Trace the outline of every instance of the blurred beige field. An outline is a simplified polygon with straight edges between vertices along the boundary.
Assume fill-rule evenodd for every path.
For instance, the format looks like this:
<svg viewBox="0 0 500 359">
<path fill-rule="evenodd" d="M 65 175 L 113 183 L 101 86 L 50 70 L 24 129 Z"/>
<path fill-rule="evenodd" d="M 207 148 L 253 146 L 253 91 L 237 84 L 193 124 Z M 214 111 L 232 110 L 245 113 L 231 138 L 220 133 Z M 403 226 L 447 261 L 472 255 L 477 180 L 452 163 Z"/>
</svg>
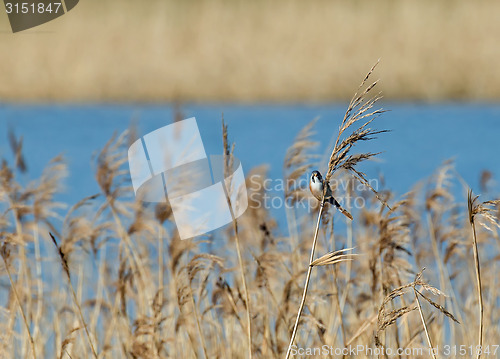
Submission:
<svg viewBox="0 0 500 359">
<path fill-rule="evenodd" d="M 359 76 L 380 58 L 379 75 L 385 80 L 381 89 L 386 98 L 434 101 L 445 100 L 481 100 L 494 101 L 500 99 L 500 20 L 500 2 L 495 0 L 464 1 L 460 0 L 433 0 L 411 1 L 402 0 L 312 1 L 232 1 L 228 0 L 198 1 L 164 1 L 85 0 L 69 13 L 52 22 L 24 32 L 12 34 L 4 11 L 0 16 L 0 101 L 240 101 L 332 101 L 348 99 L 359 81 Z"/>
</svg>

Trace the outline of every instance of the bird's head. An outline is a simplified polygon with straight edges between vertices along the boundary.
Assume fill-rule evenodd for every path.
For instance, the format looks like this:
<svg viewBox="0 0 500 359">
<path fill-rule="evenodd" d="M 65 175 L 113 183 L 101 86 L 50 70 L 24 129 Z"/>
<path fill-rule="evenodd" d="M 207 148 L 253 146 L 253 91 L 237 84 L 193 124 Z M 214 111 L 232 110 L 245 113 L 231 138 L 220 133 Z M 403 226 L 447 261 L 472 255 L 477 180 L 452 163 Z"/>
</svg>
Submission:
<svg viewBox="0 0 500 359">
<path fill-rule="evenodd" d="M 311 177 L 311 181 L 314 183 L 318 182 L 316 181 L 322 182 L 322 177 L 320 172 L 316 170 L 312 172 Z"/>
</svg>

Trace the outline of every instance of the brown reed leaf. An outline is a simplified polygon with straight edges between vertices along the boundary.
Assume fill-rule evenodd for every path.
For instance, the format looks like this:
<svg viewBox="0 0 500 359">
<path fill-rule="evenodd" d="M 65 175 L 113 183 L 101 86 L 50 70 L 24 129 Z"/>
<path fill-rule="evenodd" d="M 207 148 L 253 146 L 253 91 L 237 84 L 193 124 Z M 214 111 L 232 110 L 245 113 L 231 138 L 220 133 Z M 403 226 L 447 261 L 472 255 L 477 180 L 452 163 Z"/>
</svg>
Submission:
<svg viewBox="0 0 500 359">
<path fill-rule="evenodd" d="M 19 170 L 19 171 L 23 173 L 27 172 L 27 166 L 22 152 L 23 148 L 23 136 L 20 136 L 19 139 L 16 137 L 14 132 L 12 128 L 9 128 L 8 135 L 9 144 L 12 151 L 15 157 L 15 165 Z"/>
<path fill-rule="evenodd" d="M 51 238 L 53 243 L 58 251 L 58 252 L 61 262 L 62 267 L 68 278 L 71 282 L 71 277 L 69 269 L 67 254 L 63 251 L 62 246 L 59 246 L 54 236 L 49 231 L 49 234 Z"/>
<path fill-rule="evenodd" d="M 330 252 L 311 262 L 310 266 L 322 266 L 326 265 L 335 264 L 341 262 L 355 260 L 352 256 L 356 256 L 356 254 L 342 254 L 348 251 L 354 250 L 354 246 L 353 248 L 348 248 L 340 250 Z"/>
<path fill-rule="evenodd" d="M 430 304 L 458 324 L 460 324 L 460 322 L 454 317 L 452 313 L 447 310 L 441 305 L 433 301 L 428 297 L 424 295 L 419 291 L 415 289 L 417 293 L 418 294 L 423 298 Z M 439 290 L 435 289 L 440 293 L 442 294 L 439 295 L 443 295 Z"/>
</svg>

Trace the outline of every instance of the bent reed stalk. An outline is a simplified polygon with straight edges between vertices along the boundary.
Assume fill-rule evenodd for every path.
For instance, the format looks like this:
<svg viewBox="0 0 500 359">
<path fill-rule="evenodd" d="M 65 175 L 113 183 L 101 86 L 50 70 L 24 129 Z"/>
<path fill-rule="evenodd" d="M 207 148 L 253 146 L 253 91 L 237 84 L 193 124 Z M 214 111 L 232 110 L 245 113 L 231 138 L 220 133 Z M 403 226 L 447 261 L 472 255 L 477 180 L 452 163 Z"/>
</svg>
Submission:
<svg viewBox="0 0 500 359">
<path fill-rule="evenodd" d="M 385 130 L 380 131 L 371 129 L 367 127 L 377 116 L 385 112 L 383 109 L 373 109 L 374 106 L 381 97 L 380 93 L 368 99 L 368 94 L 376 85 L 378 81 L 374 82 L 361 91 L 370 77 L 378 63 L 378 61 L 369 71 L 359 86 L 357 91 L 352 98 L 342 121 L 330 158 L 324 182 L 328 184 L 331 177 L 337 170 L 342 169 L 352 174 L 354 178 L 363 184 L 373 192 L 378 200 L 380 200 L 386 207 L 390 208 L 384 200 L 379 195 L 375 189 L 371 186 L 363 173 L 355 169 L 358 164 L 375 156 L 378 153 L 366 153 L 350 155 L 350 151 L 357 142 L 374 139 L 374 135 L 386 132 Z M 298 326 L 306 300 L 313 264 L 315 250 L 321 219 L 323 213 L 325 202 L 325 197 L 327 186 L 325 185 L 311 247 L 311 251 L 302 298 L 299 307 L 285 358 L 288 359 L 296 336 Z M 359 121 L 364 119 L 367 121 L 362 125 L 351 132 L 352 133 L 341 140 L 343 134 Z"/>
<path fill-rule="evenodd" d="M 56 240 L 52 233 L 48 232 L 51 238 L 54 245 L 58 251 L 59 256 L 61 265 L 66 275 L 68 282 L 71 294 L 72 294 L 73 300 L 76 306 L 80 317 L 81 323 L 83 325 L 84 329 L 86 335 L 94 358 L 97 359 L 98 357 L 97 353 L 90 335 L 87 324 L 84 318 L 82 310 L 77 297 L 76 293 L 72 284 L 67 255 L 63 250 L 62 246 L 58 245 Z"/>
<path fill-rule="evenodd" d="M 250 359 L 252 359 L 251 321 L 249 292 L 248 290 L 243 261 L 241 253 L 238 229 L 238 225 L 232 206 L 231 197 L 232 183 L 229 183 L 229 189 L 225 188 L 226 199 L 231 216 L 233 229 L 234 233 L 239 266 L 244 291 L 247 322 L 248 357 Z M 229 144 L 227 126 L 224 122 L 224 118 L 222 116 L 223 147 L 224 173 L 224 178 L 229 178 L 231 169 L 232 169 L 234 161 L 233 155 L 234 149 L 234 142 L 232 146 Z"/>
<path fill-rule="evenodd" d="M 305 303 L 311 274 L 313 266 L 314 255 L 318 236 L 320 223 L 325 201 L 323 196 L 320 206 L 320 210 L 319 212 L 311 249 L 309 264 L 308 268 L 302 296 L 294 326 L 293 328 L 289 346 L 287 351 L 286 358 L 289 358 L 290 353 L 297 331 L 298 325 Z"/>
<path fill-rule="evenodd" d="M 484 323 L 484 308 L 480 261 L 477 241 L 475 215 L 481 215 L 489 222 L 495 226 L 500 227 L 498 221 L 499 220 L 492 215 L 493 210 L 492 206 L 497 206 L 500 204 L 500 200 L 494 200 L 476 204 L 476 202 L 479 196 L 473 196 L 472 190 L 468 189 L 468 217 L 472 233 L 472 245 L 476 278 L 478 307 L 479 315 L 478 342 L 477 346 L 483 349 Z M 493 230 L 485 224 L 481 223 L 482 226 L 491 231 Z M 481 358 L 481 351 L 477 351 L 477 359 Z"/>
</svg>

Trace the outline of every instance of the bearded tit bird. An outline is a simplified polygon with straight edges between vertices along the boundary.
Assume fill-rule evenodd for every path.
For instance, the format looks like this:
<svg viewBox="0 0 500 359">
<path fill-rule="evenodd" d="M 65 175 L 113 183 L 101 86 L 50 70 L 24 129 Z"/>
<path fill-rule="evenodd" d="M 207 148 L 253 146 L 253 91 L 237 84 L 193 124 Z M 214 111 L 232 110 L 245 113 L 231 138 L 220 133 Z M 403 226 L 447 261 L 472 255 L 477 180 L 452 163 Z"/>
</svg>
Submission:
<svg viewBox="0 0 500 359">
<path fill-rule="evenodd" d="M 332 191 L 329 184 L 323 180 L 321 173 L 318 171 L 313 171 L 310 178 L 309 187 L 311 192 L 315 198 L 321 201 L 323 197 L 324 185 L 326 183 L 325 202 L 328 202 L 333 205 L 344 215 L 351 220 L 353 220 L 352 215 L 348 211 L 341 207 L 341 206 L 333 196 Z"/>
</svg>

